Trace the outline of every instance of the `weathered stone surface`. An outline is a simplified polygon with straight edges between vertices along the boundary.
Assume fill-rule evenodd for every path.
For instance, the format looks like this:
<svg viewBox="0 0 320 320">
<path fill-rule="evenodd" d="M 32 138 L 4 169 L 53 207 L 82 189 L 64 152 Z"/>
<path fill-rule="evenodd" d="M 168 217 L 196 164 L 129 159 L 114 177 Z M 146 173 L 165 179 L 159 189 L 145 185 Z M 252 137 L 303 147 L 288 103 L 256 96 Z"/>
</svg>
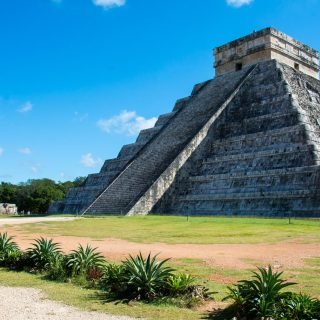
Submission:
<svg viewBox="0 0 320 320">
<path fill-rule="evenodd" d="M 206 140 L 188 161 L 166 193 L 151 211 L 158 213 L 204 215 L 224 214 L 265 215 L 272 216 L 292 214 L 303 216 L 320 216 L 319 180 L 320 176 L 319 156 L 320 134 L 319 125 L 316 120 L 319 115 L 320 105 L 316 103 L 320 90 L 320 82 L 293 69 L 274 61 L 269 62 L 259 63 L 254 75 L 241 90 L 212 129 Z"/>
<path fill-rule="evenodd" d="M 89 214 L 146 214 L 151 213 L 204 215 L 229 214 L 274 216 L 292 214 L 303 216 L 320 216 L 320 81 L 285 64 L 281 61 L 269 60 L 246 66 L 236 72 L 227 72 L 213 79 L 195 86 L 190 97 L 178 100 L 171 113 L 160 116 L 154 128 L 143 130 L 134 144 L 124 146 L 116 159 L 106 161 L 99 174 L 89 175 L 82 187 L 71 189 L 64 201 L 52 204 L 50 212 L 77 212 Z M 310 54 L 316 56 L 315 52 L 306 48 Z"/>
<path fill-rule="evenodd" d="M 215 49 L 215 61 L 216 75 L 220 75 L 228 72 L 232 72 L 244 66 L 255 64 L 260 62 L 267 61 L 274 59 L 291 67 L 300 70 L 309 75 L 318 78 L 319 68 L 319 53 L 315 50 L 308 46 L 277 30 L 273 28 L 266 28 L 264 29 L 226 44 Z"/>
</svg>

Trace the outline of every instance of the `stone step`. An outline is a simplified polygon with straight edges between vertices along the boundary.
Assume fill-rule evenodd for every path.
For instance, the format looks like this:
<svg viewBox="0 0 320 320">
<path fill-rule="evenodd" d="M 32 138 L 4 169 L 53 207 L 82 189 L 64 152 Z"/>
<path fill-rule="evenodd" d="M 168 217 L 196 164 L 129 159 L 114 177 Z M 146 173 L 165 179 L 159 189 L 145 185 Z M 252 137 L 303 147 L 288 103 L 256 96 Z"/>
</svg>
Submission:
<svg viewBox="0 0 320 320">
<path fill-rule="evenodd" d="M 282 199 L 305 198 L 312 197 L 316 196 L 320 194 L 320 189 L 315 187 L 314 188 L 295 190 L 291 190 L 263 192 L 242 192 L 211 194 L 199 194 L 195 195 L 191 194 L 191 195 L 180 196 L 177 200 L 183 202 L 195 202 L 199 201 L 203 202 L 207 201 L 226 200 L 235 200 L 268 199 Z"/>
<path fill-rule="evenodd" d="M 280 112 L 264 115 L 241 120 L 241 121 L 230 122 L 222 124 L 214 130 L 214 135 L 220 139 L 224 138 L 228 138 L 245 134 L 249 134 L 261 132 L 293 126 L 299 124 L 299 115 L 295 110 L 287 113 Z"/>
<path fill-rule="evenodd" d="M 100 171 L 100 173 L 105 173 L 109 171 L 117 170 L 121 170 L 128 162 L 132 158 L 131 156 L 127 157 L 123 157 L 125 156 L 122 157 L 113 159 L 109 159 L 105 161 Z"/>
<path fill-rule="evenodd" d="M 120 158 L 125 157 L 132 157 L 140 151 L 141 149 L 145 144 L 146 143 L 141 143 L 135 142 L 137 143 L 128 144 L 123 146 L 119 153 L 118 157 Z"/>
<path fill-rule="evenodd" d="M 320 189 L 316 189 L 312 190 L 302 190 L 294 192 L 280 192 L 266 193 L 263 197 L 260 193 L 243 194 L 239 194 L 231 196 L 203 196 L 200 201 L 200 197 L 194 197 L 187 200 L 180 197 L 176 205 L 169 213 L 174 214 L 192 215 L 196 216 L 215 215 L 241 215 L 282 216 L 287 216 L 290 214 L 291 216 L 310 217 L 314 217 L 320 215 L 320 205 L 318 200 L 320 193 Z"/>
<path fill-rule="evenodd" d="M 296 151 L 293 150 L 279 153 L 273 150 L 263 153 L 262 151 L 259 156 L 254 153 L 237 154 L 237 157 L 224 156 L 220 158 L 216 158 L 212 160 L 208 160 L 203 163 L 202 167 L 199 171 L 201 175 L 208 174 L 220 174 L 247 171 L 251 171 L 275 169 L 287 168 L 316 165 L 318 164 L 316 152 L 313 150 L 313 146 L 307 146 L 308 148 L 304 150 Z"/>
<path fill-rule="evenodd" d="M 256 190 L 263 191 L 291 190 L 305 188 L 311 185 L 320 185 L 320 166 L 312 166 L 314 167 L 290 168 L 292 169 L 265 170 L 263 172 L 257 172 L 253 175 L 249 175 L 244 172 L 237 176 L 231 175 L 227 178 L 217 178 L 219 175 L 207 177 L 206 176 L 198 177 L 195 179 L 190 178 L 191 183 L 187 192 L 188 194 L 215 193 L 219 193 L 223 192 L 227 193 L 242 192 L 246 191 L 251 192 Z"/>
<path fill-rule="evenodd" d="M 273 217 L 282 218 L 288 219 L 289 217 L 294 220 L 296 218 L 313 218 L 319 216 L 320 210 L 319 206 L 314 208 L 304 209 L 302 208 L 294 209 L 284 209 L 282 210 L 278 208 L 264 208 L 258 209 L 254 208 L 242 209 L 224 209 L 226 208 L 218 209 L 214 208 L 210 209 L 193 208 L 191 212 L 188 208 L 184 211 L 180 211 L 183 209 L 176 210 L 172 210 L 169 214 L 182 215 L 188 215 L 189 217 L 196 216 L 194 217 L 209 216 L 239 216 L 243 217 L 247 216 L 250 217 L 255 216 L 272 218 Z M 182 214 L 181 212 L 186 212 Z"/>
<path fill-rule="evenodd" d="M 159 117 L 155 125 L 155 127 L 163 126 L 163 125 L 167 124 L 167 122 L 177 113 L 173 111 L 172 112 L 161 115 Z"/>
<path fill-rule="evenodd" d="M 215 181 L 226 180 L 230 180 L 256 178 L 268 176 L 276 176 L 295 175 L 299 175 L 319 173 L 320 168 L 317 164 L 313 166 L 297 167 L 280 169 L 268 170 L 263 170 L 243 172 L 229 173 L 225 174 L 209 175 L 204 175 L 192 176 L 188 179 L 194 183 L 201 183 Z"/>
<path fill-rule="evenodd" d="M 136 143 L 141 144 L 145 144 L 149 141 L 162 129 L 163 125 L 157 125 L 157 126 L 147 129 L 140 131 L 139 135 L 136 141 Z M 166 119 L 166 122 L 170 120 L 171 119 Z"/>
<path fill-rule="evenodd" d="M 303 144 L 294 144 L 296 145 L 282 146 L 275 146 L 271 149 L 263 150 L 262 151 L 246 152 L 234 154 L 222 155 L 214 155 L 211 157 L 204 160 L 202 164 L 213 164 L 231 161 L 247 160 L 256 159 L 264 157 L 269 157 L 275 155 L 282 155 L 292 153 L 304 152 L 311 151 L 315 151 L 313 145 Z"/>
<path fill-rule="evenodd" d="M 239 121 L 264 115 L 280 112 L 289 112 L 293 110 L 291 103 L 291 94 L 285 94 L 281 96 L 270 97 L 258 103 L 254 102 L 249 104 L 247 103 L 240 103 L 236 101 L 232 104 L 231 104 L 226 113 L 226 117 L 229 119 L 235 119 Z"/>
<path fill-rule="evenodd" d="M 301 144 L 305 143 L 306 139 L 306 132 L 304 124 L 300 124 L 294 126 L 266 131 L 264 132 L 249 134 L 241 135 L 225 139 L 214 140 L 208 148 L 209 148 L 211 154 L 219 155 L 224 154 L 228 155 L 246 152 L 251 152 L 267 150 L 276 146 L 282 146 L 286 147 L 295 144 Z"/>
<path fill-rule="evenodd" d="M 265 99 L 276 96 L 280 96 L 284 95 L 288 93 L 288 87 L 287 87 L 285 82 L 283 81 L 278 81 L 280 82 L 273 83 L 269 83 L 265 85 L 258 85 L 254 86 L 247 84 L 247 88 L 249 89 L 246 95 L 245 96 L 245 100 L 241 100 L 246 103 L 259 102 L 264 101 Z M 238 97 L 241 98 L 241 95 Z"/>
<path fill-rule="evenodd" d="M 159 177 L 197 134 L 201 128 L 207 124 L 209 118 L 213 116 L 235 92 L 235 89 L 237 94 L 240 86 L 253 70 L 252 66 L 244 69 L 234 75 L 224 75 L 208 82 L 198 93 L 189 99 L 186 106 L 180 109 L 178 113 L 152 141 L 143 150 L 126 168 L 84 212 L 105 213 L 128 212 L 131 208 Z"/>
</svg>

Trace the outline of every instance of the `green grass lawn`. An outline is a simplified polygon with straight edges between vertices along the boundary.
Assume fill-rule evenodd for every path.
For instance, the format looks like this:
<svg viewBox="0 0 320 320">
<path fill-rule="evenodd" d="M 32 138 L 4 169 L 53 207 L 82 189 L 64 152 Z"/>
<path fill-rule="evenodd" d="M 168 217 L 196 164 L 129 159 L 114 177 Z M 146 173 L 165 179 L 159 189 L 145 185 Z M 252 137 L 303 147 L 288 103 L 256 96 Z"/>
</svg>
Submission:
<svg viewBox="0 0 320 320">
<path fill-rule="evenodd" d="M 124 315 L 131 316 L 136 318 L 165 320 L 174 319 L 188 320 L 203 319 L 206 315 L 203 313 L 192 310 L 184 309 L 166 305 L 154 305 L 135 302 L 128 304 L 112 302 L 105 302 L 106 297 L 95 289 L 86 289 L 69 284 L 44 280 L 40 275 L 34 275 L 23 272 L 11 272 L 0 268 L 0 285 L 14 287 L 27 287 L 41 289 L 49 299 L 61 302 L 84 310 L 104 312 L 116 315 Z"/>
<path fill-rule="evenodd" d="M 273 243 L 293 239 L 298 239 L 302 242 L 316 242 L 320 241 L 320 220 L 292 220 L 292 224 L 289 224 L 287 219 L 230 218 L 220 217 L 209 217 L 205 218 L 199 217 L 190 218 L 188 222 L 186 217 L 179 217 L 148 216 L 144 217 L 115 217 L 93 218 L 82 218 L 67 222 L 47 222 L 39 224 L 32 224 L 16 227 L 32 233 L 45 233 L 49 235 L 75 236 L 88 237 L 96 239 L 115 238 L 123 239 L 140 243 L 153 243 L 157 242 L 173 244 L 183 243 L 204 244 L 212 244 Z"/>
<path fill-rule="evenodd" d="M 105 301 L 105 296 L 96 290 L 92 289 L 84 289 L 69 283 L 61 283 L 45 280 L 39 275 L 34 275 L 23 272 L 11 272 L 4 269 L 0 269 L 0 285 L 15 287 L 28 287 L 41 289 L 49 299 L 62 302 L 68 305 L 74 306 L 84 310 L 104 312 L 116 315 L 127 315 L 137 318 L 167 320 L 180 319 L 188 320 L 205 319 L 213 319 L 206 312 L 193 310 L 183 309 L 167 305 L 160 305 L 146 304 L 135 302 L 128 304 L 109 302 Z M 221 270 L 217 268 L 207 266 L 203 261 L 194 259 L 181 259 L 171 262 L 172 266 L 177 268 L 181 271 L 190 273 L 198 278 L 200 282 L 205 282 L 210 289 L 218 293 L 214 295 L 215 299 L 219 301 L 225 296 L 227 285 L 217 281 L 208 281 L 208 277 L 213 273 L 236 280 L 238 280 L 250 277 L 251 272 L 248 270 L 234 269 L 236 270 Z M 320 286 L 320 258 L 314 258 L 307 261 L 307 267 L 300 270 L 292 270 L 286 271 L 283 277 L 290 280 L 299 282 L 301 284 L 290 288 L 296 292 L 304 292 L 316 297 L 320 298 L 320 294 L 319 290 Z"/>
<path fill-rule="evenodd" d="M 13 218 L 18 216 L 7 215 L 5 214 L 0 214 L 0 219 L 9 218 Z"/>
<path fill-rule="evenodd" d="M 67 222 L 47 222 L 14 226 L 6 226 L 4 231 L 10 232 L 10 228 L 19 229 L 31 233 L 41 233 L 51 236 L 70 236 L 89 237 L 95 239 L 117 238 L 140 243 L 160 243 L 177 244 L 181 243 L 202 244 L 209 244 L 274 243 L 289 240 L 307 243 L 318 243 L 320 239 L 320 220 L 293 220 L 291 225 L 284 219 L 229 218 L 217 217 L 197 218 L 192 216 L 188 222 L 186 217 L 172 217 L 149 216 L 145 217 L 122 217 L 82 218 Z M 170 306 L 148 305 L 136 302 L 131 305 L 107 303 L 93 290 L 82 289 L 73 285 L 44 281 L 41 277 L 24 273 L 17 273 L 0 270 L 0 285 L 31 287 L 40 288 L 52 299 L 85 309 L 152 319 L 206 319 L 207 315 L 194 310 L 181 309 Z M 226 295 L 227 287 L 238 280 L 248 278 L 256 265 L 263 265 L 258 261 L 248 261 L 252 268 L 248 269 L 233 269 L 219 268 L 200 259 L 186 259 L 171 259 L 170 264 L 181 272 L 187 272 L 199 279 L 199 283 L 205 283 L 212 291 L 217 292 L 214 297 L 219 301 Z M 306 260 L 305 268 L 285 270 L 284 277 L 300 284 L 293 288 L 296 292 L 301 291 L 320 298 L 320 251 L 319 257 Z"/>
<path fill-rule="evenodd" d="M 221 301 L 227 294 L 227 287 L 240 280 L 251 278 L 252 271 L 256 270 L 256 266 L 263 266 L 263 263 L 256 262 L 250 269 L 231 269 L 223 268 L 223 269 L 207 264 L 206 262 L 199 259 L 178 259 L 172 262 L 172 266 L 180 271 L 188 273 L 192 275 L 204 283 L 209 287 L 212 292 L 217 292 L 214 296 L 217 301 Z M 284 270 L 283 278 L 297 283 L 297 285 L 289 289 L 297 293 L 302 292 L 320 299 L 320 257 L 318 258 L 306 259 L 306 267 L 299 269 L 294 269 Z M 216 275 L 217 277 L 212 279 L 212 275 Z"/>
</svg>

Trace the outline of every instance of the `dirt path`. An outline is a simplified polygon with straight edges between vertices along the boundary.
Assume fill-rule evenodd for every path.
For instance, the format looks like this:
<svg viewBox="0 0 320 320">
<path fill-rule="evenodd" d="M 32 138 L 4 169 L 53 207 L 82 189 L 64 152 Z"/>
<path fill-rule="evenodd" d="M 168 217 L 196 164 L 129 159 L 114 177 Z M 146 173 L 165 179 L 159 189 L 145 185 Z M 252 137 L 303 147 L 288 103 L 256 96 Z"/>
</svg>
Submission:
<svg viewBox="0 0 320 320">
<path fill-rule="evenodd" d="M 145 254 L 151 253 L 155 254 L 160 253 L 160 258 L 167 258 L 180 259 L 185 258 L 200 259 L 205 261 L 210 265 L 225 268 L 247 268 L 257 264 L 269 264 L 278 268 L 295 268 L 303 266 L 305 258 L 320 257 L 320 243 L 313 243 L 309 244 L 290 242 L 285 242 L 273 244 L 191 244 L 171 244 L 157 243 L 147 244 L 131 242 L 126 240 L 108 238 L 103 240 L 95 240 L 84 237 L 58 236 L 54 237 L 54 241 L 61 243 L 63 250 L 67 252 L 75 248 L 80 244 L 85 245 L 89 243 L 93 246 L 98 248 L 108 260 L 122 260 L 127 257 L 129 253 L 135 255 L 140 251 Z M 46 237 L 46 234 L 31 234 L 11 229 L 9 234 L 15 236 L 15 241 L 24 249 L 30 246 L 32 240 L 41 236 Z"/>
<path fill-rule="evenodd" d="M 210 265 L 225 268 L 247 268 L 257 264 L 269 264 L 278 268 L 294 268 L 303 267 L 305 258 L 320 257 L 320 243 L 303 243 L 291 241 L 285 241 L 280 243 L 270 244 L 171 244 L 157 243 L 147 244 L 131 242 L 126 240 L 116 239 L 110 238 L 102 240 L 95 240 L 85 237 L 58 236 L 53 239 L 62 244 L 63 250 L 67 252 L 75 248 L 80 244 L 85 245 L 89 243 L 93 246 L 98 248 L 108 260 L 122 260 L 127 257 L 129 253 L 135 255 L 140 251 L 145 254 L 151 253 L 155 254 L 160 253 L 160 258 L 167 258 L 180 259 L 185 258 L 200 259 L 205 261 Z M 7 225 L 14 225 L 26 223 L 37 223 L 47 221 L 69 221 L 75 218 L 70 217 L 43 217 L 41 218 L 28 218 L 6 219 L 0 219 L 0 226 Z M 32 234 L 11 228 L 9 234 L 15 236 L 15 241 L 24 249 L 28 248 L 32 240 L 41 236 L 46 237 L 46 234 Z"/>
<path fill-rule="evenodd" d="M 0 226 L 9 225 L 13 225 L 26 224 L 33 223 L 46 222 L 59 221 L 63 222 L 64 221 L 71 221 L 75 219 L 76 218 L 70 217 L 18 217 L 14 218 L 4 218 L 0 219 Z"/>
<path fill-rule="evenodd" d="M 114 316 L 96 312 L 87 312 L 71 307 L 67 306 L 62 303 L 50 301 L 45 298 L 41 291 L 36 289 L 22 288 L 0 287 L 0 320 L 63 320 L 131 320 L 134 318 Z"/>
</svg>

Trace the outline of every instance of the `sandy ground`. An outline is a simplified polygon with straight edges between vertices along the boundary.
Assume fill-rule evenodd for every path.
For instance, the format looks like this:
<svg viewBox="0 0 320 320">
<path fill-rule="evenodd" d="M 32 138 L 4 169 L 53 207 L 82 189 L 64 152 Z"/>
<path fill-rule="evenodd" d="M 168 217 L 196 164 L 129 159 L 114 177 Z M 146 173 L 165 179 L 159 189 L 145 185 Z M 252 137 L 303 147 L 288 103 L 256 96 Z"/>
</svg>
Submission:
<svg viewBox="0 0 320 320">
<path fill-rule="evenodd" d="M 133 318 L 126 317 L 114 316 L 96 312 L 88 312 L 64 305 L 63 303 L 55 302 L 46 299 L 39 289 L 19 288 L 0 287 L 0 320 L 57 320 L 129 320 Z"/>
<path fill-rule="evenodd" d="M 119 239 L 114 239 L 110 238 L 102 240 L 96 240 L 84 237 L 56 236 L 53 241 L 61 243 L 63 250 L 66 252 L 76 248 L 79 244 L 85 245 L 88 243 L 97 248 L 108 260 L 115 261 L 123 260 L 130 254 L 134 255 L 140 252 L 147 254 L 150 252 L 154 255 L 160 253 L 160 258 L 184 259 L 182 258 L 200 259 L 204 261 L 209 265 L 224 268 L 248 268 L 260 264 L 271 265 L 276 268 L 298 268 L 303 266 L 305 258 L 320 257 L 320 243 L 305 243 L 297 241 L 288 241 L 272 244 L 173 244 L 155 243 L 149 244 L 137 243 Z M 15 241 L 24 249 L 29 248 L 32 240 L 41 236 L 46 237 L 45 234 L 29 234 L 11 228 L 10 235 L 15 236 Z"/>
<path fill-rule="evenodd" d="M 17 218 L 4 218 L 0 219 L 0 226 L 7 225 L 15 225 L 31 223 L 37 223 L 45 221 L 47 222 L 54 221 L 70 221 L 76 219 L 72 217 L 24 217 L 19 217 Z"/>
</svg>

